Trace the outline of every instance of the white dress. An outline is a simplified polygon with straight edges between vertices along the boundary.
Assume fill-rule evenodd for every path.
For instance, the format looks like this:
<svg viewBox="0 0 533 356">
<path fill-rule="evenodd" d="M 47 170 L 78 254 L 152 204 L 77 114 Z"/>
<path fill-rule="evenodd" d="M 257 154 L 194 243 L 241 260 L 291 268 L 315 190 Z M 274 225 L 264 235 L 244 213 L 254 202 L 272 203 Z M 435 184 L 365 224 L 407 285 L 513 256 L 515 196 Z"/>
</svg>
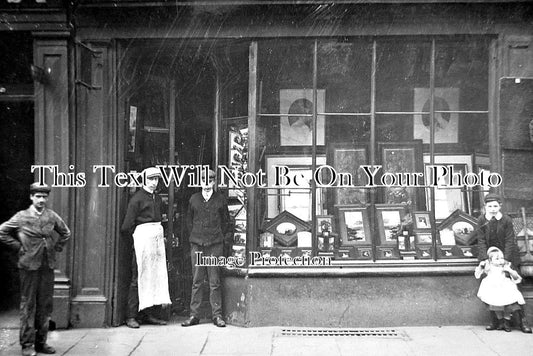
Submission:
<svg viewBox="0 0 533 356">
<path fill-rule="evenodd" d="M 513 281 L 510 277 L 506 277 L 503 267 L 491 266 L 484 272 L 488 274 L 481 282 L 477 296 L 484 302 L 493 306 L 504 306 L 516 303 L 522 305 L 526 303 L 521 293 L 517 288 L 517 284 L 521 280 Z"/>
</svg>

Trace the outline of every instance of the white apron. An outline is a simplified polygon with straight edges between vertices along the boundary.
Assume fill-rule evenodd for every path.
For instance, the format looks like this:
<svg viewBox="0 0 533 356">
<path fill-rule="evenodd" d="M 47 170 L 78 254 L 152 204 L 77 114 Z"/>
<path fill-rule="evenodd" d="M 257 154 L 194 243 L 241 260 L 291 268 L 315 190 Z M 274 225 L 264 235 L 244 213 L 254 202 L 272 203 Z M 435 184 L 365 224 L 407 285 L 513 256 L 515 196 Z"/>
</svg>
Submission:
<svg viewBox="0 0 533 356">
<path fill-rule="evenodd" d="M 164 235 L 163 228 L 159 222 L 141 224 L 137 226 L 133 234 L 134 244 L 138 270 L 139 311 L 154 305 L 171 304 L 169 293 L 164 240 Z"/>
</svg>

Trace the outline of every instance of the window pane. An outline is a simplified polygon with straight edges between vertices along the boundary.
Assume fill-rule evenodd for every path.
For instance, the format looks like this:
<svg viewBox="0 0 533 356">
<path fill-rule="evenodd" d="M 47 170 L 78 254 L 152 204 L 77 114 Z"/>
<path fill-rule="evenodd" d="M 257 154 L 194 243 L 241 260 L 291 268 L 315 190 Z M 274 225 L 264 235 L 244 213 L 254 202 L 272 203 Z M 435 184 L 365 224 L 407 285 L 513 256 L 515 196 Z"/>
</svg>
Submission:
<svg viewBox="0 0 533 356">
<path fill-rule="evenodd" d="M 414 96 L 415 88 L 429 88 L 430 57 L 431 43 L 427 40 L 416 40 L 394 39 L 394 41 L 382 40 L 377 40 L 376 67 L 376 110 L 379 112 L 386 111 L 401 112 L 412 112 L 414 105 Z"/>
<path fill-rule="evenodd" d="M 5 84 L 33 84 L 30 67 L 33 62 L 32 53 L 33 53 L 32 44 L 33 44 L 31 34 L 29 33 L 13 31 L 6 32 L 0 32 L 0 83 Z"/>
<path fill-rule="evenodd" d="M 472 110 L 487 110 L 488 106 L 488 62 L 489 58 L 487 41 L 473 38 L 467 38 L 463 40 L 443 41 L 436 40 L 435 67 L 435 88 L 457 88 L 459 96 L 458 107 L 450 107 L 449 110 L 459 110 L 463 111 Z M 435 110 L 440 110 L 436 106 Z"/>
<path fill-rule="evenodd" d="M 378 142 L 397 141 L 409 141 L 413 140 L 413 115 L 391 114 L 387 115 L 376 115 L 376 138 Z"/>
<path fill-rule="evenodd" d="M 309 40 L 270 40 L 259 43 L 258 66 L 259 112 L 263 114 L 283 115 L 273 117 L 265 116 L 259 116 L 258 130 L 262 131 L 264 136 L 259 139 L 259 145 L 267 145 L 267 152 L 275 152 L 283 149 L 290 152 L 296 146 L 310 154 L 312 141 L 313 87 L 312 83 L 314 42 Z M 324 145 L 324 138 L 325 125 L 323 116 L 318 116 L 317 121 L 317 144 Z M 317 110 L 322 113 L 325 109 L 325 90 L 321 89 L 317 93 Z"/>
<path fill-rule="evenodd" d="M 220 49 L 215 56 L 213 56 L 217 72 L 220 78 L 221 112 L 223 118 L 232 118 L 248 116 L 248 92 L 249 70 L 248 62 L 249 50 L 249 42 L 244 43 L 235 43 L 229 44 Z"/>
<path fill-rule="evenodd" d="M 326 90 L 327 103 L 326 106 L 326 112 L 331 113 L 357 113 L 370 112 L 370 82 L 371 68 L 372 44 L 367 41 L 351 40 L 339 40 L 337 41 L 323 41 L 319 42 L 318 51 L 318 87 Z"/>
</svg>

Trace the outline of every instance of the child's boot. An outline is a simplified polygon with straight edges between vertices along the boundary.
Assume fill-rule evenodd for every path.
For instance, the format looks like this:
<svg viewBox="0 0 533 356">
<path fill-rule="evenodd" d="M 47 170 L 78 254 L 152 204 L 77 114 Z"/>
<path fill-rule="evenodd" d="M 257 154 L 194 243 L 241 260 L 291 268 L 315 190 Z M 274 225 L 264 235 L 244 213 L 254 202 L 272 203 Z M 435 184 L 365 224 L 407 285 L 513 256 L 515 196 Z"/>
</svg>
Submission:
<svg viewBox="0 0 533 356">
<path fill-rule="evenodd" d="M 503 330 L 506 332 L 511 332 L 510 319 L 503 319 Z"/>
<path fill-rule="evenodd" d="M 520 328 L 523 333 L 532 333 L 532 329 L 529 327 L 525 313 L 523 309 L 518 311 L 517 310 L 517 315 L 519 323 Z"/>
<path fill-rule="evenodd" d="M 490 323 L 487 327 L 486 325 L 486 330 L 490 330 L 489 331 L 493 330 L 497 330 L 499 326 L 499 322 L 495 312 L 494 311 L 490 311 Z"/>
</svg>

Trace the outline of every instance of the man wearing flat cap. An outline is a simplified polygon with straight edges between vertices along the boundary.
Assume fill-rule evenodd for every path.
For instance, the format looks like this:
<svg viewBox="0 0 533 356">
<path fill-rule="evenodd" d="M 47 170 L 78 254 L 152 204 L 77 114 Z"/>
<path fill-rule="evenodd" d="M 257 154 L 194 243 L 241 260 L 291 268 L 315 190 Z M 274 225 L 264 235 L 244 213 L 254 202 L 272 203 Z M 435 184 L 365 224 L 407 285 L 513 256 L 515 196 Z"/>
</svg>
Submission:
<svg viewBox="0 0 533 356">
<path fill-rule="evenodd" d="M 502 200 L 501 196 L 495 193 L 488 193 L 484 199 L 484 214 L 479 217 L 478 222 L 478 227 L 475 233 L 477 238 L 478 248 L 478 261 L 485 261 L 488 257 L 487 252 L 489 248 L 495 247 L 503 252 L 505 260 L 511 263 L 511 267 L 515 270 L 519 271 L 520 258 L 516 242 L 512 219 L 508 215 L 502 214 L 501 210 L 502 206 Z M 518 312 L 519 326 L 524 333 L 532 333 L 532 329 L 528 326 L 524 311 L 523 309 Z M 491 311 L 491 324 L 487 326 L 487 330 L 494 330 L 498 328 L 498 321 L 495 313 Z"/>
<path fill-rule="evenodd" d="M 154 306 L 171 304 L 168 287 L 168 274 L 166 264 L 166 256 L 162 223 L 161 207 L 162 199 L 155 192 L 161 175 L 160 170 L 154 167 L 149 167 L 142 172 L 143 180 L 143 187 L 136 192 L 129 201 L 126 214 L 121 229 L 122 233 L 133 236 L 133 244 L 134 248 L 131 266 L 131 280 L 128 294 L 126 323 L 129 328 L 139 328 L 139 322 L 157 325 L 166 325 L 165 321 L 157 318 L 153 315 L 155 311 Z"/>
<path fill-rule="evenodd" d="M 197 252 L 205 257 L 212 256 L 216 258 L 223 256 L 223 246 L 225 237 L 230 231 L 228 207 L 225 196 L 214 190 L 216 179 L 215 171 L 204 169 L 202 173 L 202 191 L 192 195 L 189 201 L 187 217 L 187 224 L 190 234 L 189 241 L 191 245 L 191 257 L 193 278 L 190 308 L 190 317 L 181 324 L 186 327 L 199 324 L 200 318 L 200 308 L 202 301 L 202 285 L 206 277 L 208 278 L 210 294 L 209 298 L 212 311 L 212 322 L 219 327 L 226 327 L 222 315 L 222 288 L 220 278 L 220 266 L 201 266 L 197 260 Z"/>
<path fill-rule="evenodd" d="M 33 203 L 28 209 L 17 212 L 10 220 L 0 225 L 0 241 L 10 247 L 19 254 L 18 264 L 20 279 L 21 296 L 20 311 L 20 342 L 22 349 L 22 355 L 35 355 L 35 351 L 46 354 L 55 354 L 55 349 L 47 344 L 47 336 L 49 324 L 53 308 L 54 270 L 56 263 L 55 252 L 61 252 L 71 233 L 64 221 L 56 212 L 46 207 L 50 188 L 47 184 L 32 183 L 30 187 L 30 199 Z M 53 231 L 57 232 L 59 237 L 53 235 Z"/>
</svg>

